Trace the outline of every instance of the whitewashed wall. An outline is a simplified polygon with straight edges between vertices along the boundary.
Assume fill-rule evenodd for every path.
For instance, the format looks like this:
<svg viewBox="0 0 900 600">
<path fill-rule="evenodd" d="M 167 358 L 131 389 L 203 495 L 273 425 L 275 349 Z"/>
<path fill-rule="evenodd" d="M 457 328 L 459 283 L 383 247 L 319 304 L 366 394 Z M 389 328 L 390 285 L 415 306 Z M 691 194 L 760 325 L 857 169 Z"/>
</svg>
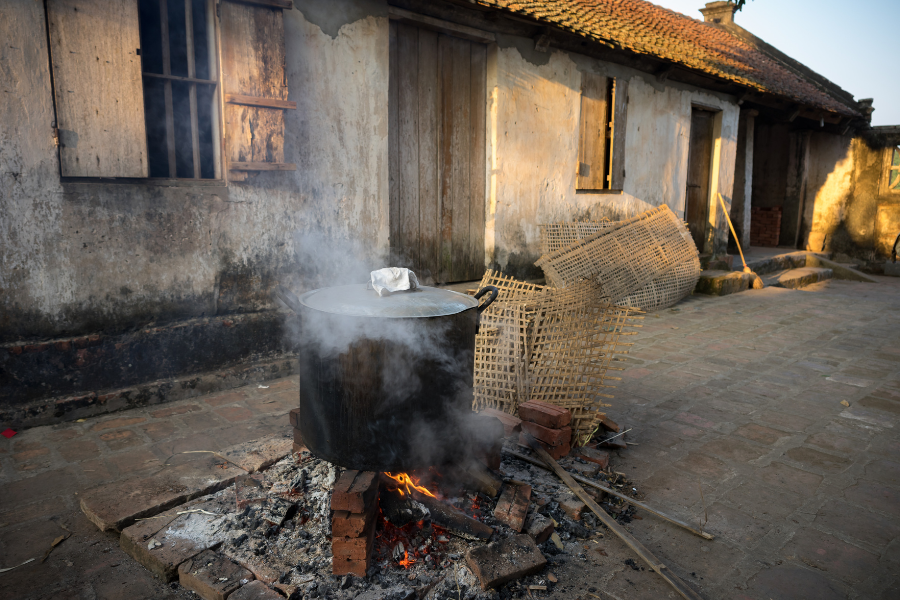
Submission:
<svg viewBox="0 0 900 600">
<path fill-rule="evenodd" d="M 672 83 L 660 84 L 654 77 L 626 68 L 555 50 L 544 65 L 529 62 L 515 46 L 496 48 L 489 71 L 489 132 L 490 182 L 488 191 L 486 264 L 523 276 L 540 276 L 540 271 L 530 266 L 539 256 L 539 224 L 565 220 L 608 217 L 623 218 L 664 203 L 680 216 L 684 215 L 691 108 L 693 104 L 720 111 L 717 117 L 711 187 L 721 193 L 729 204 L 733 185 L 739 110 L 732 98 Z M 579 129 L 581 72 L 587 70 L 607 76 L 625 78 L 629 81 L 624 193 L 575 193 L 575 175 Z M 727 226 L 720 210 L 711 203 L 710 220 L 716 234 L 705 250 L 724 252 Z"/>
</svg>

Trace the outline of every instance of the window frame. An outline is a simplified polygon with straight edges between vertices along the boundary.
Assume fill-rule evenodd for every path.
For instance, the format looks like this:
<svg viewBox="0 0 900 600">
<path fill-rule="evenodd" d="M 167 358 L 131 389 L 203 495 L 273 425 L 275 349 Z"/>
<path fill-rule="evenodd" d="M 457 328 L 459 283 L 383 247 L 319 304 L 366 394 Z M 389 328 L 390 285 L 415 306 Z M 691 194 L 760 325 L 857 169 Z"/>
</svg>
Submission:
<svg viewBox="0 0 900 600">
<path fill-rule="evenodd" d="M 898 155 L 898 163 L 900 163 L 900 143 L 889 145 L 884 149 L 883 168 L 883 174 L 881 180 L 881 191 L 882 195 L 893 194 L 900 194 L 900 164 L 893 165 L 894 154 Z M 891 179 L 892 173 L 897 173 L 897 180 L 892 188 L 891 186 Z"/>
<path fill-rule="evenodd" d="M 595 126 L 584 121 L 585 100 L 584 81 L 579 99 L 578 155 L 576 161 L 575 194 L 620 194 L 624 192 L 624 181 L 625 177 L 624 164 L 625 132 L 627 125 L 627 80 L 620 77 L 614 77 L 583 72 L 581 77 L 602 77 L 606 79 L 603 120 Z M 589 172 L 583 168 L 593 166 L 583 162 L 586 143 L 585 135 L 588 130 L 604 131 L 602 166 L 604 170 L 602 177 L 602 187 L 586 186 L 579 180 L 583 177 L 590 177 Z"/>
<path fill-rule="evenodd" d="M 214 89 L 211 101 L 214 107 L 214 114 L 211 119 L 214 178 L 168 176 L 164 177 L 81 176 L 63 175 L 61 155 L 58 160 L 60 168 L 59 174 L 61 184 L 72 184 L 112 183 L 138 185 L 157 185 L 173 187 L 224 187 L 229 184 L 223 148 L 224 144 L 224 96 L 222 92 L 222 71 L 220 25 L 217 10 L 217 0 L 205 0 L 206 14 L 211 28 L 209 37 L 212 45 L 209 49 L 211 80 L 162 75 L 145 72 L 143 54 L 144 40 L 140 39 L 141 104 L 145 103 L 145 83 L 148 78 L 187 82 L 197 85 L 212 85 Z M 48 59 L 51 76 L 51 87 L 56 85 L 53 81 L 54 66 L 52 54 L 48 51 Z M 148 134 L 145 130 L 143 142 L 149 166 L 149 153 Z M 54 129 L 58 155 L 61 151 L 57 124 Z M 44 15 L 49 38 L 50 14 L 46 9 Z M 55 113 L 57 110 L 57 99 L 54 91 L 52 99 Z M 196 117 L 196 111 L 192 111 L 192 130 Z M 137 10 L 140 0 L 132 0 Z M 185 5 L 191 5 L 191 0 L 185 0 Z M 200 150 L 195 145 L 195 154 Z M 161 4 L 169 0 L 159 0 Z M 192 143 L 197 139 L 192 136 Z M 192 40 L 193 30 L 190 34 Z"/>
</svg>

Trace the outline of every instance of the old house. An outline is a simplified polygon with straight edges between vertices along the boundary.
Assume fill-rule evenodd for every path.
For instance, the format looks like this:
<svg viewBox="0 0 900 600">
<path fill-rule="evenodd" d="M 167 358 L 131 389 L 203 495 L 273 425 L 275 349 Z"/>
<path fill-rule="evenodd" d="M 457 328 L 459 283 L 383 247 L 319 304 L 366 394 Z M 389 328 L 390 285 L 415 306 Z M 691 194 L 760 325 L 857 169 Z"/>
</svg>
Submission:
<svg viewBox="0 0 900 600">
<path fill-rule="evenodd" d="M 727 254 L 728 232 L 716 198 L 721 194 L 746 245 L 754 239 L 753 219 L 767 211 L 779 214 L 775 243 L 884 257 L 888 238 L 898 229 L 897 132 L 866 133 L 871 107 L 735 25 L 727 1 L 708 4 L 703 23 L 640 0 L 539 0 L 524 3 L 506 0 L 8 0 L 0 6 L 3 72 L 0 132 L 0 414 L 8 422 L 39 423 L 187 396 L 292 372 L 291 341 L 271 291 L 279 281 L 299 289 L 349 276 L 343 259 L 353 255 L 366 268 L 383 266 L 390 256 L 439 284 L 477 279 L 488 265 L 519 277 L 537 276 L 539 224 L 561 220 L 622 217 L 663 203 L 685 218 L 702 253 L 712 256 Z"/>
</svg>

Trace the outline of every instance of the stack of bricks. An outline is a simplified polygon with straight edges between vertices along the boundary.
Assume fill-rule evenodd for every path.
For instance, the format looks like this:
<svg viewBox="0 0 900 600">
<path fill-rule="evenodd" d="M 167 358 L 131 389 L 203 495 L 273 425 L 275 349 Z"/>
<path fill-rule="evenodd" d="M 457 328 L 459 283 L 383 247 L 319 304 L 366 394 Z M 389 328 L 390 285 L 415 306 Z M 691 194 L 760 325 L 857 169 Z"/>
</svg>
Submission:
<svg viewBox="0 0 900 600">
<path fill-rule="evenodd" d="M 293 447 L 292 452 L 296 454 L 296 453 L 300 452 L 306 448 L 305 444 L 303 443 L 299 428 L 299 409 L 294 409 L 289 412 L 289 417 L 293 432 Z"/>
<path fill-rule="evenodd" d="M 572 430 L 569 425 L 571 421 L 571 414 L 569 410 L 548 403 L 537 401 L 530 401 L 519 405 L 518 409 L 522 431 L 519 443 L 528 446 L 524 435 L 527 433 L 536 438 L 552 457 L 557 460 L 567 455 L 571 449 Z"/>
<path fill-rule="evenodd" d="M 371 562 L 375 534 L 379 489 L 379 478 L 376 473 L 347 470 L 340 476 L 334 486 L 331 499 L 332 521 L 332 559 L 334 576 L 351 574 L 364 578 Z"/>
<path fill-rule="evenodd" d="M 751 219 L 750 242 L 752 246 L 761 246 L 774 247 L 778 245 L 780 237 L 780 226 L 782 215 L 782 207 L 753 207 L 751 210 Z"/>
</svg>

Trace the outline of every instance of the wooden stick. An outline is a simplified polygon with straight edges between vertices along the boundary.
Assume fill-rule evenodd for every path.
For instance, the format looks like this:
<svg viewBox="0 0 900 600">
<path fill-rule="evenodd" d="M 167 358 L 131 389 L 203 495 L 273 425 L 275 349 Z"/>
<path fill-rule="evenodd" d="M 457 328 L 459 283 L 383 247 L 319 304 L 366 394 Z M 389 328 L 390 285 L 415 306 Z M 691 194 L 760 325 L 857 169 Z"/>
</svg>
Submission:
<svg viewBox="0 0 900 600">
<path fill-rule="evenodd" d="M 581 483 L 603 491 L 611 495 L 621 499 L 637 507 L 656 515 L 661 518 L 708 540 L 713 540 L 714 536 L 710 534 L 696 529 L 684 522 L 678 519 L 665 514 L 643 503 L 598 482 L 576 474 L 572 474 L 573 479 Z M 502 452 L 513 458 L 524 461 L 547 470 L 553 470 L 537 459 L 513 451 L 504 449 Z"/>
<path fill-rule="evenodd" d="M 540 457 L 592 511 L 601 521 L 605 525 L 633 550 L 642 560 L 669 583 L 671 587 L 687 600 L 703 600 L 698 594 L 673 573 L 628 532 L 604 511 L 600 507 L 573 478 L 569 473 L 558 464 L 536 440 L 526 432 L 523 432 L 523 436 L 530 446 Z"/>
</svg>

